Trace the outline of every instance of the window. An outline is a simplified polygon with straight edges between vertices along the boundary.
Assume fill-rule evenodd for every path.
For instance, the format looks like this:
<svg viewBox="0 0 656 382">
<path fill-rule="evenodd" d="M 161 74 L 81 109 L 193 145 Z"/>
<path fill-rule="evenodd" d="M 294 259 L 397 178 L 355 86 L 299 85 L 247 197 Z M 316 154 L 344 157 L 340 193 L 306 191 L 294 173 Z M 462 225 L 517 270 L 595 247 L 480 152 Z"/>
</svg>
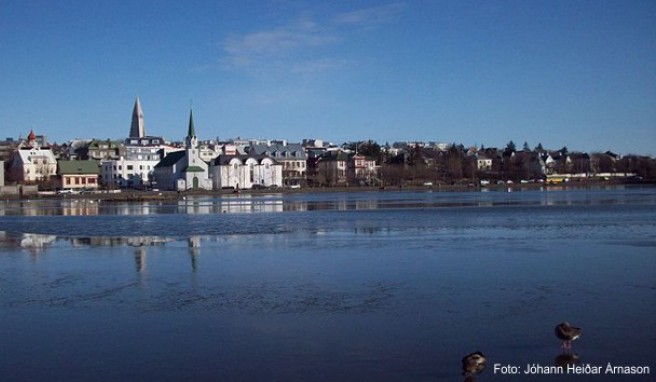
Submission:
<svg viewBox="0 0 656 382">
<path fill-rule="evenodd" d="M 133 170 L 133 165 L 127 165 L 127 170 L 129 171 Z"/>
</svg>

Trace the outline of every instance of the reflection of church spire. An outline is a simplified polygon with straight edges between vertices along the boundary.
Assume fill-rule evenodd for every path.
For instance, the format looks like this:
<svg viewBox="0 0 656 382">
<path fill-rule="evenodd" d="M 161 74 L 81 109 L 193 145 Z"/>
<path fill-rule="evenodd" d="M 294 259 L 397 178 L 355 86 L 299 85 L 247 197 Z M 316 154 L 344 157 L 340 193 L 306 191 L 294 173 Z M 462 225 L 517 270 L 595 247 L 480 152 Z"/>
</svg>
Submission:
<svg viewBox="0 0 656 382">
<path fill-rule="evenodd" d="M 201 241 L 200 236 L 190 236 L 188 239 L 189 252 L 191 259 L 192 272 L 196 272 L 197 268 L 197 264 L 198 256 L 200 251 L 200 247 Z"/>
<path fill-rule="evenodd" d="M 135 257 L 135 261 L 136 269 L 138 273 L 144 273 L 146 269 L 147 261 L 146 262 L 147 258 L 146 259 L 147 252 L 145 247 L 138 247 L 135 251 L 134 255 Z"/>
<path fill-rule="evenodd" d="M 141 138 L 145 136 L 145 130 L 144 117 L 141 106 L 139 98 L 137 96 L 135 103 L 132 115 L 132 119 L 129 138 Z"/>
</svg>

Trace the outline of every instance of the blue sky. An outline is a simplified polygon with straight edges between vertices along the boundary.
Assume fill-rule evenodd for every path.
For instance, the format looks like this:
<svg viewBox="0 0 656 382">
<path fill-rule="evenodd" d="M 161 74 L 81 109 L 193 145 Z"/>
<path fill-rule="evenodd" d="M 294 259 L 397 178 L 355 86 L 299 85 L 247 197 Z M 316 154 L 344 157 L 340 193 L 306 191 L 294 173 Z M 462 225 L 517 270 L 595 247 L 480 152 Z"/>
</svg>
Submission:
<svg viewBox="0 0 656 382">
<path fill-rule="evenodd" d="M 26 136 L 30 129 L 60 143 L 73 138 L 123 138 L 128 134 L 134 100 L 139 96 L 145 113 L 146 133 L 180 141 L 186 133 L 189 109 L 193 103 L 196 132 L 201 139 L 238 137 L 300 140 L 313 137 L 338 143 L 371 138 L 381 143 L 412 139 L 503 147 L 512 139 L 519 147 L 526 141 L 532 147 L 539 143 L 548 148 L 593 151 L 611 149 L 620 153 L 656 155 L 656 1 L 529 1 L 303 1 L 299 0 L 223 1 L 59 1 L 0 1 L 0 138 Z"/>
</svg>

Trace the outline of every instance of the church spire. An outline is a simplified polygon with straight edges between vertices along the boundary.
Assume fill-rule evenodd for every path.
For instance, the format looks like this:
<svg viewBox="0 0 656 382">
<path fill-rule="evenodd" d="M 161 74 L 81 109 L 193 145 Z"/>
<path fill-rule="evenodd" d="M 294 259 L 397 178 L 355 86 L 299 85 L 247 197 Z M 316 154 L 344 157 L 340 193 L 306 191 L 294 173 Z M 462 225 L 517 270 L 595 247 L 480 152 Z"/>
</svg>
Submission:
<svg viewBox="0 0 656 382">
<path fill-rule="evenodd" d="M 145 129 L 143 112 L 141 106 L 139 97 L 137 97 L 135 103 L 132 115 L 132 120 L 130 129 L 130 133 L 129 138 L 141 138 L 145 136 Z"/>
<path fill-rule="evenodd" d="M 194 138 L 196 137 L 193 119 L 193 112 L 190 108 L 190 114 L 188 131 L 187 138 Z"/>
</svg>

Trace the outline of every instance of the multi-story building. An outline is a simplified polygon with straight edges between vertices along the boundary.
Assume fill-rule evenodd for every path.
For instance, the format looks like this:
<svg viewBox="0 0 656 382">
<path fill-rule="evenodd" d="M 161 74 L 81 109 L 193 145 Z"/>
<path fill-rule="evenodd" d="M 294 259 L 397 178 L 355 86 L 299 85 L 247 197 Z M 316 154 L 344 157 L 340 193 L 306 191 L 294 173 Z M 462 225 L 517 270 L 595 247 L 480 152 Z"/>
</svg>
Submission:
<svg viewBox="0 0 656 382">
<path fill-rule="evenodd" d="M 259 187 L 266 188 L 283 186 L 282 165 L 270 157 L 262 156 L 234 155 L 219 155 L 211 164 L 210 170 L 212 175 L 212 183 L 214 189 L 230 188 L 239 189 L 249 189 Z"/>
<path fill-rule="evenodd" d="M 378 178 L 378 168 L 376 165 L 376 161 L 357 153 L 349 157 L 348 166 L 349 170 L 348 177 L 350 182 L 366 185 L 371 185 Z"/>
<path fill-rule="evenodd" d="M 57 166 L 57 162 L 50 147 L 41 147 L 36 139 L 36 136 L 32 130 L 28 137 L 25 145 L 17 149 L 14 153 L 8 167 L 8 179 L 14 181 L 24 183 L 26 182 L 30 183 L 48 180 L 52 177 L 56 176 Z"/>
<path fill-rule="evenodd" d="M 270 157 L 274 159 L 282 165 L 282 172 L 284 185 L 288 186 L 305 184 L 307 171 L 307 155 L 305 150 L 301 144 L 295 143 L 288 143 L 284 140 L 280 141 L 270 141 L 265 144 L 260 143 L 251 145 L 248 151 L 249 155 L 262 155 Z"/>
</svg>

